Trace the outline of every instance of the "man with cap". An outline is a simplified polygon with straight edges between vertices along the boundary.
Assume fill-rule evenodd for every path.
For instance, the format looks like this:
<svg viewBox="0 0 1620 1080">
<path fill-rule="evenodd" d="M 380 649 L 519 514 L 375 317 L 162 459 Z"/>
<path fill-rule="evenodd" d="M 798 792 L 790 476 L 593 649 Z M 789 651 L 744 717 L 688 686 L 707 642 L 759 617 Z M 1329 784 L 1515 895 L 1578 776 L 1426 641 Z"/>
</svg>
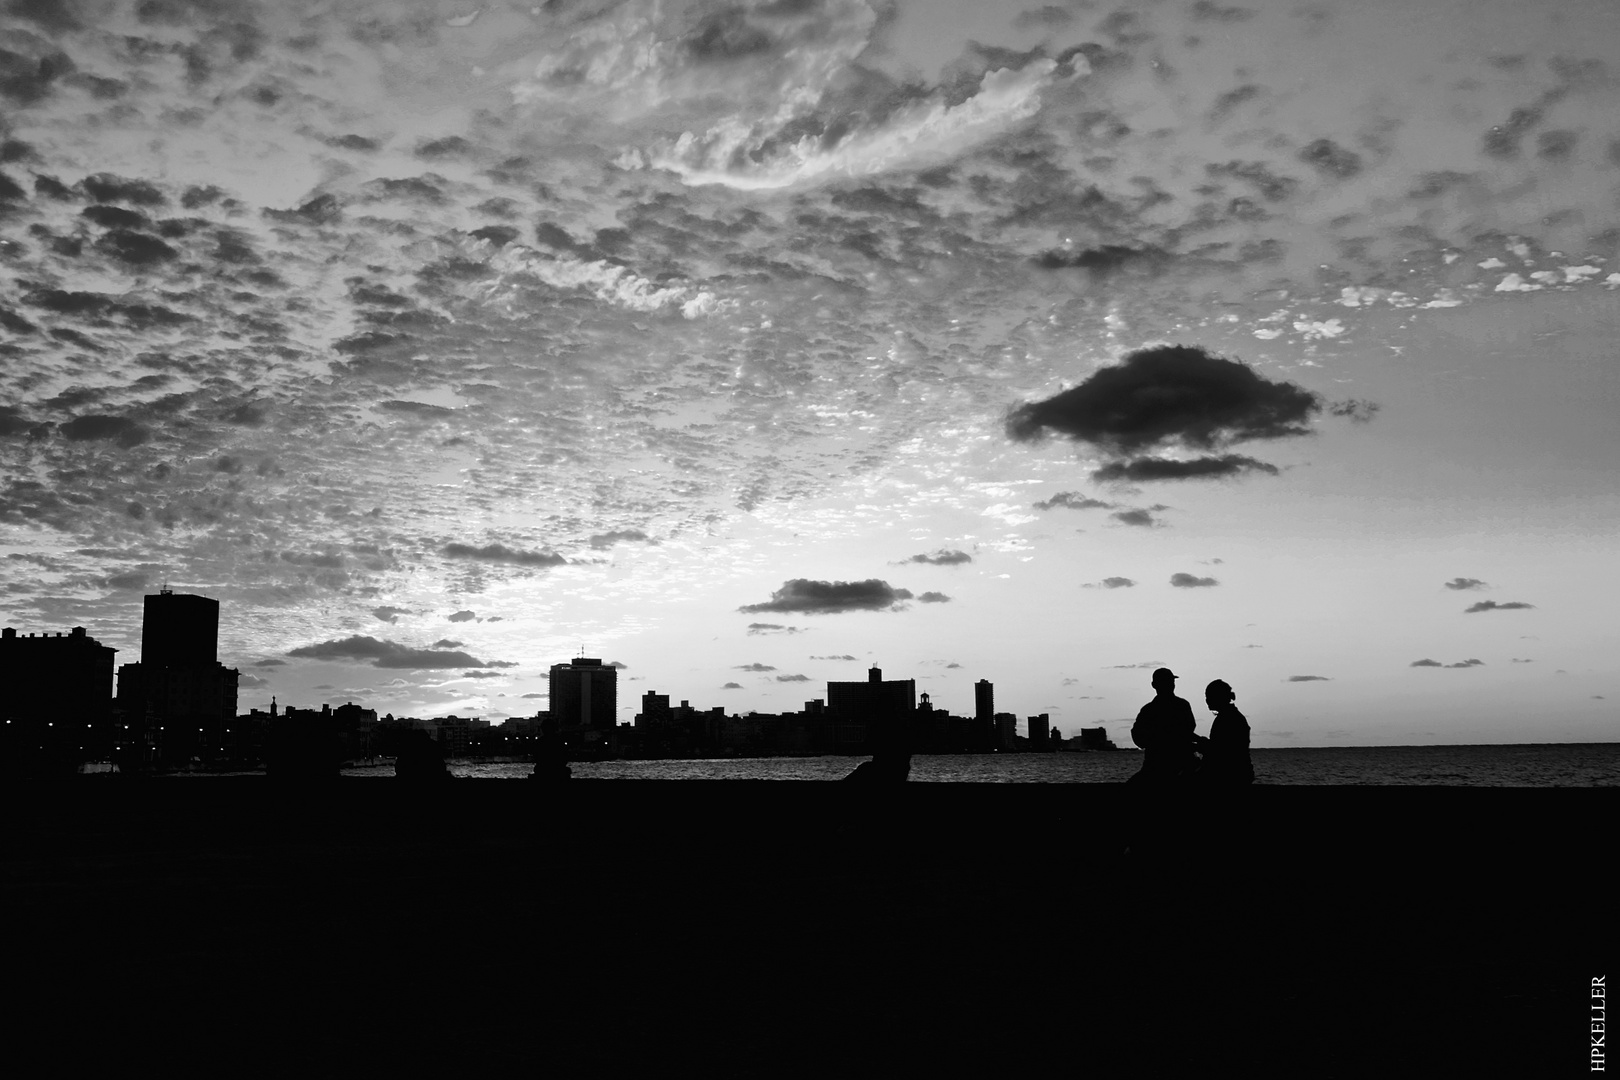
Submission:
<svg viewBox="0 0 1620 1080">
<path fill-rule="evenodd" d="M 1135 783 L 1171 784 L 1196 768 L 1196 722 L 1190 704 L 1174 694 L 1176 676 L 1170 669 L 1160 667 L 1153 672 L 1152 684 L 1156 692 L 1155 698 L 1141 708 L 1131 731 L 1132 741 L 1145 751 L 1142 769 L 1130 779 Z"/>
</svg>

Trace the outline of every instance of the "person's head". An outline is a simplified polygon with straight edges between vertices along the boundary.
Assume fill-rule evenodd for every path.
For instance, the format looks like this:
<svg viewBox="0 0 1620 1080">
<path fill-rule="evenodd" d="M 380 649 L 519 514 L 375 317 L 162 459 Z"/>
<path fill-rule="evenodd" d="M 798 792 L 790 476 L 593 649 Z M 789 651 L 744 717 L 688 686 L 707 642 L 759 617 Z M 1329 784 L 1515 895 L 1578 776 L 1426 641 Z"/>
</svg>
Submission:
<svg viewBox="0 0 1620 1080">
<path fill-rule="evenodd" d="M 1173 694 L 1177 677 L 1170 669 L 1160 667 L 1152 673 L 1151 683 L 1155 690 L 1162 694 Z"/>
<path fill-rule="evenodd" d="M 1229 704 L 1236 698 L 1231 686 L 1223 680 L 1218 679 L 1211 682 L 1206 686 L 1205 695 L 1206 703 L 1210 709 L 1218 711 L 1223 706 Z"/>
</svg>

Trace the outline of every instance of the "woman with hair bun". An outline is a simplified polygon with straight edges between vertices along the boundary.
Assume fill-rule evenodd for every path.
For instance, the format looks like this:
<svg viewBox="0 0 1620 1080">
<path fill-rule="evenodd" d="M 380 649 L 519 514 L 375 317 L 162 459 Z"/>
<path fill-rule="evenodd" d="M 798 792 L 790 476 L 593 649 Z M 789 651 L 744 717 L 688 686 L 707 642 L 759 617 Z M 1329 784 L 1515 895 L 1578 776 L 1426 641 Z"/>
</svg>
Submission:
<svg viewBox="0 0 1620 1080">
<path fill-rule="evenodd" d="M 1249 755 L 1250 729 L 1247 720 L 1234 704 L 1235 695 L 1230 685 L 1223 680 L 1215 680 L 1206 685 L 1205 702 L 1216 715 L 1211 725 L 1209 738 L 1200 740 L 1204 760 L 1199 771 L 1200 780 L 1213 785 L 1224 787 L 1253 783 L 1254 775 Z"/>
</svg>

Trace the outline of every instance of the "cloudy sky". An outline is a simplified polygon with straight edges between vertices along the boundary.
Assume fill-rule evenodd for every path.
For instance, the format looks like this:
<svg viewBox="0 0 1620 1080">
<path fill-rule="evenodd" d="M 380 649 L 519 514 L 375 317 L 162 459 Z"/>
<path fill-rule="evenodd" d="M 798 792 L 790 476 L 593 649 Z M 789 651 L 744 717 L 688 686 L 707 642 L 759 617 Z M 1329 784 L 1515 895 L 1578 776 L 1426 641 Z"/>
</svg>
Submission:
<svg viewBox="0 0 1620 1080">
<path fill-rule="evenodd" d="M 8 0 L 0 16 L 0 618 L 26 633 L 80 626 L 137 660 L 141 596 L 164 583 L 223 601 L 221 659 L 244 672 L 242 706 L 358 701 L 395 714 L 509 716 L 543 708 L 547 666 L 580 652 L 619 662 L 622 721 L 647 689 L 734 711 L 792 709 L 875 662 L 956 713 L 972 712 L 974 680 L 995 682 L 998 708 L 1121 732 L 1166 663 L 1191 699 L 1216 676 L 1233 683 L 1260 746 L 1616 739 L 1620 389 L 1620 9 L 1604 1 L 1401 0 L 1019 4 L 781 0 L 765 3 L 480 3 Z"/>
</svg>

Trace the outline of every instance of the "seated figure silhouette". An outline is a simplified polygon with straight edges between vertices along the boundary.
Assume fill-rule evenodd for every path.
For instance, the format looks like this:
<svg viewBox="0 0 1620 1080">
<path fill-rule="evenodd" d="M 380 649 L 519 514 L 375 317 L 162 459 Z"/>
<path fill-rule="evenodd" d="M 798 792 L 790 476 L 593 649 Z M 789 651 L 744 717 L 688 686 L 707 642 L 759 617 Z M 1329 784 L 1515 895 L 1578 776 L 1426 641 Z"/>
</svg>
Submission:
<svg viewBox="0 0 1620 1080">
<path fill-rule="evenodd" d="M 1131 731 L 1132 741 L 1145 751 L 1141 769 L 1130 779 L 1130 783 L 1154 786 L 1176 785 L 1186 779 L 1197 767 L 1197 750 L 1196 722 L 1189 703 L 1173 694 L 1177 677 L 1168 667 L 1153 671 L 1152 683 L 1157 696 L 1141 708 Z"/>
<path fill-rule="evenodd" d="M 395 757 L 395 772 L 396 778 L 412 782 L 433 782 L 450 778 L 441 746 L 427 731 L 411 730 L 402 732 Z"/>
<path fill-rule="evenodd" d="M 893 784 L 907 782 L 912 754 L 909 718 L 902 716 L 882 717 L 874 726 L 873 758 L 860 764 L 843 780 L 861 783 Z"/>
<path fill-rule="evenodd" d="M 568 764 L 568 754 L 566 744 L 558 728 L 556 720 L 548 716 L 541 724 L 541 736 L 535 759 L 535 764 L 529 778 L 542 783 L 562 782 L 571 778 L 573 772 Z"/>
<path fill-rule="evenodd" d="M 1234 704 L 1235 695 L 1229 684 L 1222 680 L 1214 680 L 1206 686 L 1205 699 L 1207 705 L 1216 715 L 1211 725 L 1209 738 L 1199 740 L 1203 753 L 1203 762 L 1198 774 L 1201 782 L 1222 787 L 1253 783 L 1254 774 L 1250 758 L 1250 730 L 1247 720 Z"/>
</svg>

